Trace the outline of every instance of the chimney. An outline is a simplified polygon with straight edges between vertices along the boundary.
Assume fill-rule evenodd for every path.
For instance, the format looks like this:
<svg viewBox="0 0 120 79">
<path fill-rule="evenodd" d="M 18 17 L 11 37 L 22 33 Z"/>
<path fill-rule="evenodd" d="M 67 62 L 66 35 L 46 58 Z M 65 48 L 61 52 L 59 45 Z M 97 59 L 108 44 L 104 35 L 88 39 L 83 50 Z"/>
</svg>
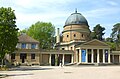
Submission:
<svg viewBox="0 0 120 79">
<path fill-rule="evenodd" d="M 57 28 L 57 34 L 56 39 L 56 43 L 59 43 L 60 41 L 60 39 L 59 28 Z"/>
</svg>

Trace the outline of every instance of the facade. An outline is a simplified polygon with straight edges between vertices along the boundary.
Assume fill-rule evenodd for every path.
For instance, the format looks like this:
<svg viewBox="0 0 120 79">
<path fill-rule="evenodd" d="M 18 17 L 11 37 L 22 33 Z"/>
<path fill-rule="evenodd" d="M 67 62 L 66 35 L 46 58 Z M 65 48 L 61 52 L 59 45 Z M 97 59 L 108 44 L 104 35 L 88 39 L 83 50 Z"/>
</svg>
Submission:
<svg viewBox="0 0 120 79">
<path fill-rule="evenodd" d="M 19 64 L 17 63 L 22 64 L 26 64 L 30 65 L 35 64 L 40 64 L 40 51 L 38 46 L 39 44 L 39 42 L 25 34 L 21 34 L 18 38 L 19 42 L 18 40 L 18 43 L 16 47 L 18 49 L 13 53 L 10 55 L 10 59 L 12 63 L 13 61 L 13 65 L 15 62 L 15 64 Z"/>
<path fill-rule="evenodd" d="M 111 61 L 116 64 L 119 64 L 120 62 L 120 44 L 116 49 L 116 51 L 112 51 L 111 54 Z"/>
<path fill-rule="evenodd" d="M 76 13 L 72 13 L 67 19 L 63 28 L 65 29 L 62 32 L 62 39 L 60 39 L 59 30 L 58 28 L 57 39 L 56 38 L 57 42 L 56 47 L 58 50 L 73 50 L 74 52 L 74 63 L 82 64 L 84 63 L 88 64 L 89 63 L 111 63 L 110 56 L 110 47 L 105 43 L 96 39 L 92 40 L 90 40 L 90 32 L 89 25 L 86 19 L 81 13 L 77 13 L 77 11 L 74 12 Z M 61 40 L 63 41 L 60 41 Z"/>
<path fill-rule="evenodd" d="M 74 55 L 73 51 L 65 50 L 67 51 L 63 50 L 65 51 L 59 50 L 40 50 L 39 46 L 39 42 L 36 40 L 32 38 L 25 34 L 22 34 L 18 37 L 19 41 L 16 47 L 18 49 L 13 53 L 11 54 L 9 58 L 10 62 L 11 62 L 15 65 L 20 65 L 18 64 L 23 65 L 37 65 L 35 64 L 40 65 L 49 65 L 53 66 L 61 64 L 60 63 L 61 60 L 63 63 L 63 64 L 66 63 L 73 63 L 73 53 Z"/>
<path fill-rule="evenodd" d="M 22 34 L 22 35 L 18 37 L 19 41 L 16 47 L 19 49 L 14 52 L 14 53 L 10 55 L 10 61 L 13 63 L 18 64 L 25 64 L 30 65 L 34 64 L 43 65 L 52 65 L 50 66 L 60 65 L 60 62 L 62 65 L 69 64 L 75 64 L 73 63 L 82 64 L 95 64 L 104 63 L 102 64 L 111 63 L 120 63 L 120 52 L 116 51 L 110 51 L 110 47 L 105 42 L 97 40 L 97 39 L 90 40 L 90 32 L 91 32 L 89 28 L 90 27 L 86 19 L 82 14 L 75 11 L 75 13 L 72 13 L 67 19 L 64 26 L 63 25 L 64 30 L 62 32 L 62 36 L 60 36 L 60 32 L 58 27 L 57 32 L 55 48 L 54 50 L 41 50 L 39 47 L 39 42 L 25 34 Z"/>
</svg>

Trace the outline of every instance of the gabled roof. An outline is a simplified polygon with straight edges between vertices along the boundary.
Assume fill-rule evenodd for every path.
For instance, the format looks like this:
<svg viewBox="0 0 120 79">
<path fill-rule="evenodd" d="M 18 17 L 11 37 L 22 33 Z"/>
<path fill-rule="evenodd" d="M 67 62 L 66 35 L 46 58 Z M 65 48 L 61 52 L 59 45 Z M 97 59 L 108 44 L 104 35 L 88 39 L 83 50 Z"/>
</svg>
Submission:
<svg viewBox="0 0 120 79">
<path fill-rule="evenodd" d="M 24 43 L 38 43 L 40 42 L 36 40 L 29 36 L 25 34 L 21 34 L 18 38 L 19 41 L 17 42 Z"/>
<path fill-rule="evenodd" d="M 109 45 L 102 41 L 95 39 L 92 40 L 87 42 L 86 42 L 76 46 L 76 47 L 83 46 L 99 46 L 97 47 L 104 46 L 102 47 L 106 46 L 104 47 L 109 47 Z"/>
</svg>

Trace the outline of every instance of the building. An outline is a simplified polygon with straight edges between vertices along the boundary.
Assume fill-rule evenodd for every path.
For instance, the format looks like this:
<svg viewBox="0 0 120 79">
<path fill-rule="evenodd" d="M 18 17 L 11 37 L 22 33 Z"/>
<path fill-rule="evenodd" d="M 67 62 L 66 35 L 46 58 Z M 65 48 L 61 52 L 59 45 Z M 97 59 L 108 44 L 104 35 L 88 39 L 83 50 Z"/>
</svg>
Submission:
<svg viewBox="0 0 120 79">
<path fill-rule="evenodd" d="M 63 64 L 66 63 L 73 63 L 73 53 L 74 55 L 73 51 L 65 50 L 67 51 L 59 50 L 40 50 L 39 46 L 39 42 L 36 40 L 25 34 L 21 34 L 18 38 L 19 41 L 18 42 L 17 47 L 16 45 L 17 50 L 13 53 L 11 54 L 9 58 L 10 62 L 11 62 L 15 65 L 20 65 L 18 64 L 23 65 L 36 65 L 34 64 L 41 65 L 51 65 L 53 66 L 58 65 L 60 64 L 60 60 L 62 60 Z"/>
<path fill-rule="evenodd" d="M 116 51 L 111 51 L 111 59 L 112 63 L 119 64 L 120 62 L 120 44 L 117 48 L 116 46 Z"/>
<path fill-rule="evenodd" d="M 61 61 L 63 65 L 72 63 L 83 64 L 97 64 L 101 63 L 106 64 L 106 63 L 108 64 L 112 62 L 113 63 L 120 63 L 120 55 L 118 51 L 114 51 L 110 52 L 110 47 L 105 42 L 97 40 L 97 39 L 90 40 L 90 32 L 91 32 L 89 28 L 90 27 L 86 19 L 82 14 L 75 11 L 75 13 L 72 13 L 67 19 L 64 26 L 63 25 L 64 30 L 62 32 L 62 36 L 60 36 L 60 32 L 58 27 L 57 32 L 55 48 L 54 50 L 40 50 L 39 46 L 39 42 L 25 34 L 22 34 L 22 35 L 18 37 L 19 41 L 17 45 L 18 50 L 17 50 L 12 54 L 11 54 L 10 58 L 11 62 L 16 63 L 31 65 L 33 64 L 46 65 L 50 65 L 52 66 L 59 65 Z"/>
<path fill-rule="evenodd" d="M 110 57 L 110 47 L 105 43 L 96 39 L 92 40 L 90 40 L 90 31 L 89 27 L 90 27 L 86 19 L 82 14 L 77 12 L 76 10 L 74 14 L 73 12 L 67 19 L 63 28 L 65 29 L 62 32 L 62 39 L 60 39 L 59 30 L 58 28 L 57 36 L 57 40 L 56 38 L 57 42 L 56 47 L 58 50 L 73 50 L 74 52 L 74 63 L 82 64 L 83 63 L 109 63 L 111 62 Z M 60 41 L 61 40 L 63 41 Z"/>
<path fill-rule="evenodd" d="M 16 45 L 17 50 L 13 53 L 12 53 L 10 57 L 11 61 L 12 62 L 16 64 L 18 63 L 21 64 L 29 64 L 27 65 L 36 64 L 40 64 L 40 53 L 39 46 L 39 42 L 25 34 L 21 34 L 18 38 L 19 41 L 18 42 L 17 47 Z"/>
</svg>

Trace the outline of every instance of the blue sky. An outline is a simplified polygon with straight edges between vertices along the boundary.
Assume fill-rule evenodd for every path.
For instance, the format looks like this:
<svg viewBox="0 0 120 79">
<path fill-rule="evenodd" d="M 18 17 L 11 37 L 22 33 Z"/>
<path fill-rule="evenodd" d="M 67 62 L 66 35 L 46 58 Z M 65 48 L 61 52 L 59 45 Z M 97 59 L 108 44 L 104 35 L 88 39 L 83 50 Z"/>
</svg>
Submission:
<svg viewBox="0 0 120 79">
<path fill-rule="evenodd" d="M 109 37 L 114 24 L 120 22 L 120 0 L 0 0 L 0 7 L 13 7 L 11 8 L 15 10 L 15 12 L 17 19 L 17 25 L 20 30 L 30 27 L 33 24 L 38 21 L 49 22 L 50 22 L 55 25 L 56 29 L 57 28 L 59 27 L 62 32 L 63 28 L 63 27 L 68 16 L 75 11 L 75 8 L 77 8 L 78 12 L 82 14 L 87 20 L 89 24 L 91 31 L 96 24 L 100 24 L 106 28 L 104 37 Z"/>
</svg>

